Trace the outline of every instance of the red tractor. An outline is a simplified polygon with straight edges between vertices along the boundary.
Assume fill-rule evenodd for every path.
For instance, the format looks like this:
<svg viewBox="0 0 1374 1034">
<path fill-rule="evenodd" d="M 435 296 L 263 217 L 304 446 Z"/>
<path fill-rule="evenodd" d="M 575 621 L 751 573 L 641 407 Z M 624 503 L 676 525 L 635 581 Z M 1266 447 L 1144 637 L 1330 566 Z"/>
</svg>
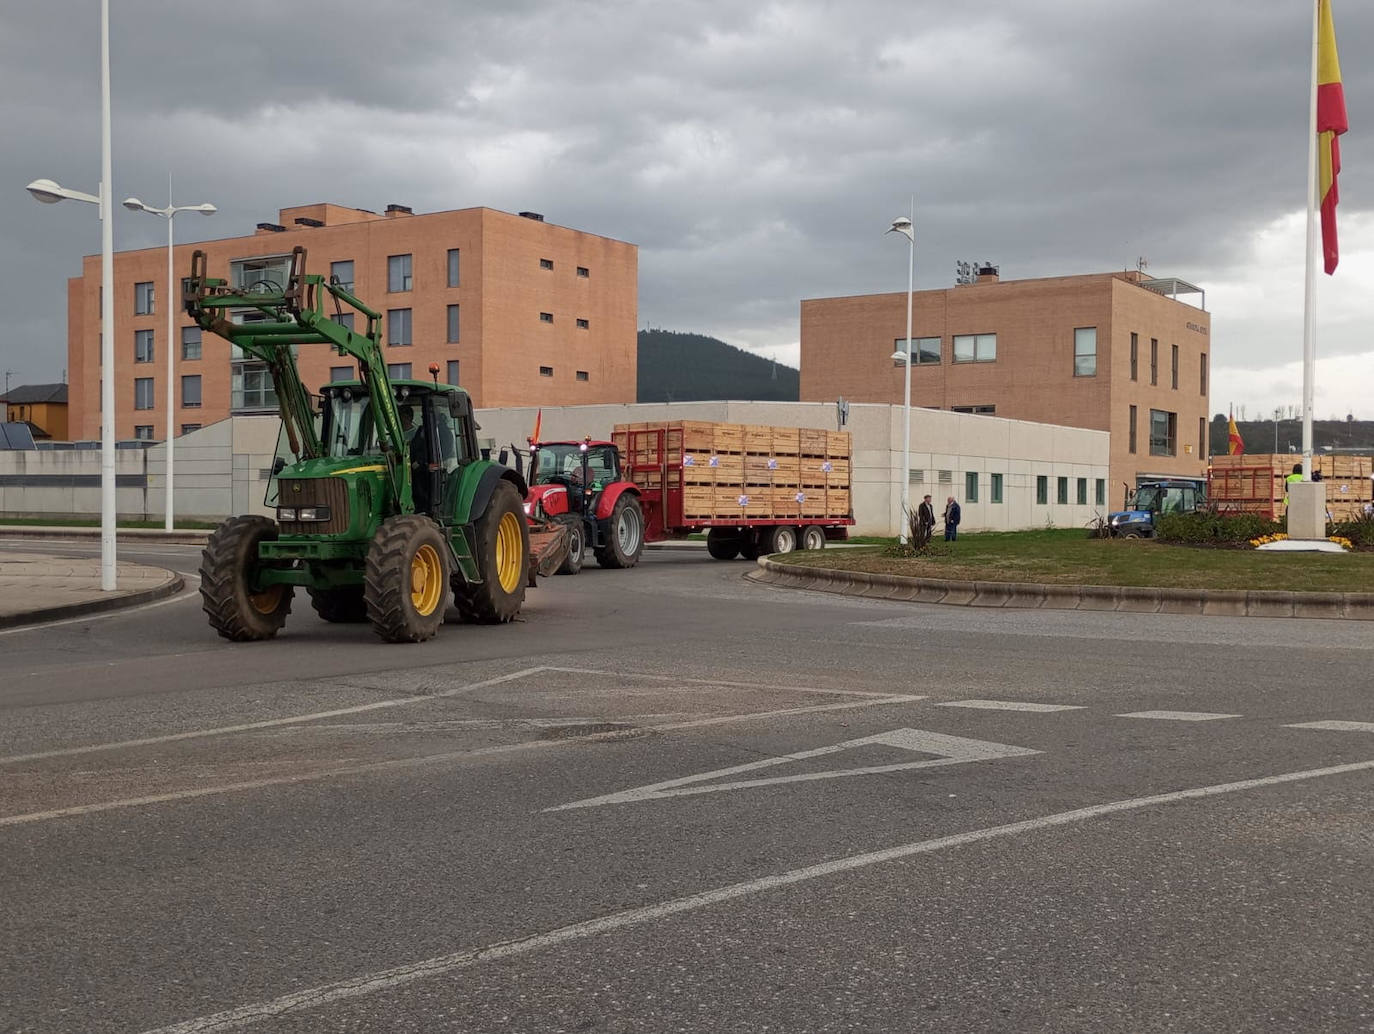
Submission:
<svg viewBox="0 0 1374 1034">
<path fill-rule="evenodd" d="M 530 520 L 549 520 L 568 527 L 569 552 L 558 573 L 573 574 L 580 570 L 589 549 L 603 568 L 629 568 L 637 565 L 645 544 L 645 523 L 640 488 L 624 477 L 619 450 L 614 443 L 587 438 L 582 441 L 532 442 L 528 476 L 529 490 L 524 507 Z"/>
</svg>

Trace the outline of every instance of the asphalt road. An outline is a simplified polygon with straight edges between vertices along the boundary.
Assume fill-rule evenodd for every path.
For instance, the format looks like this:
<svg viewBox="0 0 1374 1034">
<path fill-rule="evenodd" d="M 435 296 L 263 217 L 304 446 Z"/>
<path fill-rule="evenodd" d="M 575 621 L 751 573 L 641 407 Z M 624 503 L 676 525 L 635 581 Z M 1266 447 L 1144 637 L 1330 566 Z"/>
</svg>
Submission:
<svg viewBox="0 0 1374 1034">
<path fill-rule="evenodd" d="M 1366 623 L 921 607 L 776 590 L 744 581 L 745 566 L 665 551 L 630 572 L 588 571 L 542 583 L 517 624 L 496 628 L 449 624 L 427 645 L 383 646 L 364 628 L 322 624 L 301 597 L 283 635 L 268 644 L 229 645 L 212 635 L 192 594 L 132 612 L 0 634 L 0 1031 L 532 1032 L 1374 1031 L 1374 639 Z M 194 572 L 193 548 L 129 547 L 128 558 Z"/>
</svg>

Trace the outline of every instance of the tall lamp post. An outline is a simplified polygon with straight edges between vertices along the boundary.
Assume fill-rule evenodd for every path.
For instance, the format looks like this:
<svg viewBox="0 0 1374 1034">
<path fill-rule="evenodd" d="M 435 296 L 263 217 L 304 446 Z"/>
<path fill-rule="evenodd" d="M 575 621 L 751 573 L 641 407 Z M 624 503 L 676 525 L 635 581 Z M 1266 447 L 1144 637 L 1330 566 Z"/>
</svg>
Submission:
<svg viewBox="0 0 1374 1034">
<path fill-rule="evenodd" d="M 102 297 L 101 312 L 101 417 L 101 589 L 108 592 L 116 590 L 116 521 L 114 359 L 113 307 L 114 303 L 113 269 L 111 124 L 109 42 L 109 0 L 101 0 L 101 176 L 98 196 L 69 190 L 48 179 L 35 180 L 26 187 L 36 200 L 49 205 L 65 199 L 97 204 L 101 222 Z"/>
<path fill-rule="evenodd" d="M 911 217 L 901 217 L 895 220 L 887 232 L 895 232 L 906 236 L 909 242 L 909 258 L 906 318 L 906 335 L 904 349 L 892 355 L 894 362 L 901 361 L 905 366 L 902 484 L 902 514 L 899 524 L 899 541 L 903 546 L 908 543 L 907 531 L 910 496 L 910 444 L 912 337 L 912 308 L 914 277 L 914 195 L 911 204 Z"/>
<path fill-rule="evenodd" d="M 174 218 L 179 212 L 194 211 L 208 216 L 218 211 L 213 204 L 205 203 L 197 205 L 176 206 L 172 203 L 171 178 L 169 173 L 168 204 L 165 208 L 155 208 L 134 197 L 127 198 L 122 205 L 128 210 L 145 212 L 165 218 L 167 225 L 167 292 L 165 305 L 167 314 L 166 355 L 166 444 L 165 529 L 172 532 L 174 525 L 174 469 L 175 405 L 175 370 L 174 343 L 176 300 L 174 264 L 174 239 L 173 226 Z"/>
</svg>

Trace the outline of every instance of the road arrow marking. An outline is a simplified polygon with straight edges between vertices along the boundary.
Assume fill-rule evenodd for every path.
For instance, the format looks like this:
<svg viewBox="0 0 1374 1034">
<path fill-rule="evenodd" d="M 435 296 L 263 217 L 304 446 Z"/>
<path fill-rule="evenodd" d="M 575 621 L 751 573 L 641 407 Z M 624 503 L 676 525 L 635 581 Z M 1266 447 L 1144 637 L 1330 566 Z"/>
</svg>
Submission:
<svg viewBox="0 0 1374 1034">
<path fill-rule="evenodd" d="M 870 775 L 1037 754 L 1037 750 L 913 729 L 904 728 L 829 746 L 711 771 L 544 809 L 554 811 L 717 792 L 780 784 Z M 935 756 L 926 760 L 862 767 L 698 785 L 712 780 L 867 746 L 887 746 Z"/>
</svg>

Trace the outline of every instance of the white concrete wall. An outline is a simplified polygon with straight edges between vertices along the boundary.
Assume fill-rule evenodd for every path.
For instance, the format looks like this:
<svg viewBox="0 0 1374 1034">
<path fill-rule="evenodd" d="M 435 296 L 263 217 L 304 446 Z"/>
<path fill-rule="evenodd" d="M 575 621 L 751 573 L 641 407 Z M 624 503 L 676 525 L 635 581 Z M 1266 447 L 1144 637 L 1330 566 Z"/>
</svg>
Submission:
<svg viewBox="0 0 1374 1034">
<path fill-rule="evenodd" d="M 98 517 L 100 513 L 100 450 L 0 451 L 0 514 L 13 517 Z M 141 449 L 120 449 L 115 452 L 116 482 L 116 509 L 121 516 L 143 520 L 147 514 L 148 489 L 145 451 Z"/>
</svg>

